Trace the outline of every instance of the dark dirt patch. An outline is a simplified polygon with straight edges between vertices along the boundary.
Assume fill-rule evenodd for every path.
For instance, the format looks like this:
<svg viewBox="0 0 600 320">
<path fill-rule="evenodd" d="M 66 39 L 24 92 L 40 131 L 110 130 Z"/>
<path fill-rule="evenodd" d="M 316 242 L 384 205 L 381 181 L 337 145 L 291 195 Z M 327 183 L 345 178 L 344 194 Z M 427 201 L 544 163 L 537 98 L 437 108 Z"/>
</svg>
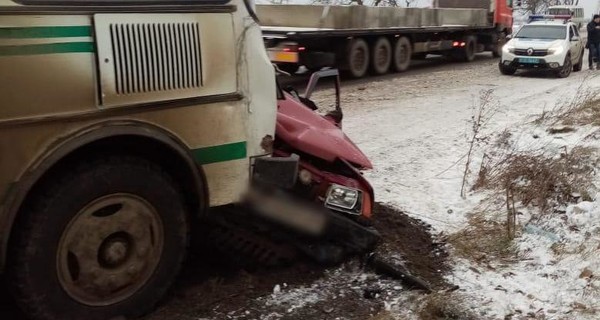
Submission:
<svg viewBox="0 0 600 320">
<path fill-rule="evenodd" d="M 566 126 L 564 127 L 560 127 L 550 128 L 547 130 L 549 134 L 554 135 L 558 134 L 562 134 L 569 133 L 577 131 L 575 128 Z"/>
<path fill-rule="evenodd" d="M 399 293 L 397 289 L 402 284 L 391 280 L 384 280 L 372 274 L 361 280 L 358 275 L 363 273 L 361 263 L 357 260 L 349 262 L 337 269 L 329 270 L 304 262 L 285 268 L 254 271 L 250 273 L 231 266 L 222 266 L 218 268 L 208 268 L 200 255 L 196 255 L 188 264 L 176 287 L 174 296 L 170 299 L 154 314 L 145 320 L 182 319 L 258 319 L 262 318 L 295 320 L 306 319 L 369 319 L 383 310 L 383 301 L 381 297 Z M 378 204 L 375 209 L 376 218 L 375 226 L 382 235 L 383 242 L 376 251 L 379 255 L 399 256 L 413 274 L 420 277 L 432 285 L 434 289 L 444 289 L 448 286 L 443 277 L 449 270 L 444 244 L 437 243 L 430 233 L 431 227 L 418 220 L 409 217 L 389 206 Z M 288 313 L 294 304 L 288 301 L 275 305 L 269 305 L 271 300 L 278 301 L 273 296 L 273 287 L 287 285 L 282 291 L 292 295 L 294 290 L 308 291 L 303 296 L 313 293 L 322 295 L 318 302 L 311 302 Z M 365 298 L 365 294 L 373 293 L 373 297 Z"/>
<path fill-rule="evenodd" d="M 385 299 L 404 294 L 400 282 L 364 272 L 361 262 L 357 259 L 348 262 L 338 268 L 326 269 L 308 262 L 297 262 L 285 268 L 258 269 L 249 272 L 241 269 L 229 260 L 221 258 L 217 253 L 201 246 L 194 248 L 171 294 L 155 312 L 143 320 L 242 319 L 286 319 L 290 320 L 311 319 L 369 319 L 383 310 Z M 417 220 L 413 219 L 386 205 L 377 205 L 375 209 L 376 217 L 375 226 L 383 236 L 383 242 L 377 250 L 379 254 L 400 257 L 410 271 L 428 282 L 436 289 L 444 289 L 447 285 L 442 276 L 449 270 L 446 260 L 447 255 L 442 244 L 438 244 L 429 233 L 431 227 Z M 24 320 L 11 301 L 3 296 L 4 292 L 0 289 L 0 319 Z M 275 285 L 281 285 L 281 297 L 272 294 Z M 298 306 L 297 301 L 305 299 L 307 303 Z"/>
<path fill-rule="evenodd" d="M 446 261 L 448 256 L 444 243 L 440 243 L 435 240 L 430 233 L 432 227 L 419 220 L 410 217 L 389 206 L 378 204 L 375 208 L 376 215 L 375 224 L 376 229 L 382 234 L 383 242 L 377 250 L 380 255 L 386 256 L 399 254 L 402 258 L 407 268 L 410 272 L 428 282 L 436 289 L 444 288 L 448 285 L 443 277 L 450 269 Z"/>
</svg>

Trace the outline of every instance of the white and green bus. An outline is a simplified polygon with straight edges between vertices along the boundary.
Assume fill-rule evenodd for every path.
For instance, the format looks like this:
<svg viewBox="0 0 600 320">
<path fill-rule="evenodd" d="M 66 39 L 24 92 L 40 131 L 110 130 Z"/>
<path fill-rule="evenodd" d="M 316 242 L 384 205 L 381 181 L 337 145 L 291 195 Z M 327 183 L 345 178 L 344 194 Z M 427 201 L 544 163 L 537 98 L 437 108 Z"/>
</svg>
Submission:
<svg viewBox="0 0 600 320">
<path fill-rule="evenodd" d="M 192 227 L 207 208 L 237 202 L 247 187 L 252 158 L 269 154 L 276 120 L 276 89 L 273 68 L 268 59 L 251 4 L 238 0 L 0 0 L 0 267 L 21 307 L 32 319 L 110 319 L 114 317 L 137 317 L 152 310 L 175 278 L 182 262 Z"/>
<path fill-rule="evenodd" d="M 584 9 L 583 7 L 564 5 L 560 6 L 552 6 L 548 8 L 548 15 L 569 15 L 572 17 L 571 20 L 580 30 L 584 26 L 587 20 L 586 19 Z"/>
</svg>

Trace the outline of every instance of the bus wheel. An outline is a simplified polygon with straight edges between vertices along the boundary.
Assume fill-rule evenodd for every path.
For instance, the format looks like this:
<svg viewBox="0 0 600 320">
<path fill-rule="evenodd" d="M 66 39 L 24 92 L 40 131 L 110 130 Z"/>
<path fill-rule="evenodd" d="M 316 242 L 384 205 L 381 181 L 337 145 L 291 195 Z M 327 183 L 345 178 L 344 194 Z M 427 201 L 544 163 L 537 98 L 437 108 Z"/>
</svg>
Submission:
<svg viewBox="0 0 600 320">
<path fill-rule="evenodd" d="M 371 56 L 372 57 L 371 66 L 371 70 L 373 74 L 378 75 L 384 74 L 388 72 L 392 61 L 392 48 L 390 43 L 388 39 L 384 37 L 381 37 L 373 44 Z"/>
<path fill-rule="evenodd" d="M 30 317 L 36 319 L 109 319 L 122 316 L 127 318 L 140 316 L 152 310 L 174 280 L 184 257 L 188 238 L 187 211 L 178 185 L 158 166 L 141 158 L 126 156 L 115 156 L 82 163 L 45 179 L 28 202 L 18 222 L 11 246 L 8 274 L 16 300 Z"/>
<path fill-rule="evenodd" d="M 350 75 L 355 78 L 360 78 L 364 77 L 368 70 L 370 58 L 369 57 L 369 49 L 368 45 L 365 40 L 358 38 L 350 41 L 347 48 L 347 57 L 348 71 Z"/>
<path fill-rule="evenodd" d="M 400 72 L 406 71 L 410 65 L 412 54 L 412 47 L 410 42 L 407 37 L 400 37 L 396 42 L 394 51 L 394 55 L 393 64 L 395 71 Z"/>
</svg>

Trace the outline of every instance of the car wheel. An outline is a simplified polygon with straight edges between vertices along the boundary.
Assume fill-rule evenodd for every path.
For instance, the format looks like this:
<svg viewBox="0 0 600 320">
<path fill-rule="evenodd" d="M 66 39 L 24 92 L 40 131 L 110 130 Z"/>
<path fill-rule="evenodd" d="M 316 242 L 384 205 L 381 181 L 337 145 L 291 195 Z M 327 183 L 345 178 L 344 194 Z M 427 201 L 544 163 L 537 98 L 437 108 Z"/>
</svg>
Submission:
<svg viewBox="0 0 600 320">
<path fill-rule="evenodd" d="M 570 55 L 568 55 L 565 59 L 563 66 L 556 74 L 558 78 L 568 78 L 573 70 L 573 66 Z"/>
<path fill-rule="evenodd" d="M 582 49 L 578 63 L 573 67 L 573 71 L 578 72 L 582 70 L 583 68 L 584 58 L 584 52 Z"/>
<path fill-rule="evenodd" d="M 499 64 L 499 69 L 501 73 L 501 74 L 506 75 L 513 75 L 516 73 L 517 69 L 517 68 L 512 67 L 503 65 L 504 64 Z"/>
</svg>

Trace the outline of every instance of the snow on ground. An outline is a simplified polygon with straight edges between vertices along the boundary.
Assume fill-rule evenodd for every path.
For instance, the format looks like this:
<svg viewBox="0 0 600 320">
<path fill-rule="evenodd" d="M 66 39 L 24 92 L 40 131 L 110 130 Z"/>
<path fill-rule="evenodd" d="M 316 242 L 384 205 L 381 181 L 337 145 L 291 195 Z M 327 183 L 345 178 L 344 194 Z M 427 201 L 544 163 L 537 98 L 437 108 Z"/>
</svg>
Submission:
<svg viewBox="0 0 600 320">
<path fill-rule="evenodd" d="M 469 216 L 490 193 L 468 193 L 465 199 L 460 194 L 472 117 L 478 106 L 481 93 L 491 89 L 497 113 L 483 128 L 482 135 L 494 137 L 489 144 L 476 148 L 471 171 L 477 172 L 483 151 L 489 151 L 497 137 L 506 130 L 511 134 L 508 140 L 517 150 L 544 150 L 548 156 L 557 156 L 578 146 L 600 148 L 600 135 L 593 126 L 576 127 L 576 132 L 556 134 L 547 133 L 549 124 L 534 121 L 555 108 L 572 100 L 581 92 L 600 90 L 600 72 L 583 71 L 563 80 L 541 73 L 521 73 L 515 77 L 501 76 L 497 69 L 497 60 L 481 57 L 469 64 L 450 64 L 444 60 L 431 59 L 424 65 L 417 65 L 404 74 L 343 82 L 344 130 L 372 160 L 375 168 L 366 175 L 376 189 L 376 201 L 386 203 L 430 225 L 441 238 L 464 229 L 469 224 Z M 221 303 L 218 295 L 206 314 L 211 319 L 371 319 L 429 320 L 434 318 L 422 314 L 423 307 L 436 298 L 441 302 L 458 303 L 459 310 L 466 310 L 475 316 L 456 316 L 451 319 L 471 320 L 504 319 L 600 319 L 600 281 L 596 279 L 600 264 L 600 198 L 594 189 L 589 189 L 592 201 L 581 201 L 539 218 L 534 208 L 519 208 L 518 224 L 523 228 L 515 241 L 519 255 L 509 260 L 494 260 L 483 263 L 460 257 L 450 249 L 452 270 L 446 280 L 461 287 L 456 293 L 439 293 L 429 296 L 405 290 L 398 282 L 367 273 L 354 261 L 341 267 L 312 275 L 302 268 L 276 274 L 258 288 L 266 287 L 264 294 L 236 296 L 250 290 L 246 278 L 237 279 L 229 289 L 220 287 L 218 291 L 226 296 Z M 426 228 L 421 230 L 428 242 L 423 243 L 407 230 L 419 229 L 405 217 L 393 225 L 388 216 L 396 217 L 397 211 L 391 207 L 385 220 L 379 210 L 378 228 L 390 224 L 385 239 L 402 234 L 392 242 L 396 252 L 402 252 L 408 259 L 436 253 Z M 176 304 L 150 319 L 172 319 L 174 313 L 183 308 Z M 197 291 L 192 287 L 183 302 L 184 306 L 206 295 L 204 290 Z M 398 244 L 414 244 L 411 257 Z M 365 294 L 372 289 L 376 297 L 366 298 Z M 596 177 L 596 189 L 600 191 L 600 178 Z M 199 319 L 192 316 L 177 319 Z M 322 97 L 316 97 L 321 107 Z"/>
<path fill-rule="evenodd" d="M 594 143 L 583 141 L 593 128 L 580 128 L 574 133 L 556 136 L 546 134 L 545 129 L 530 123 L 539 115 L 572 98 L 581 90 L 600 90 L 599 78 L 590 78 L 591 71 L 575 73 L 568 79 L 558 79 L 540 74 L 529 74 L 513 77 L 500 76 L 495 63 L 486 61 L 453 72 L 443 68 L 411 77 L 350 86 L 350 96 L 345 103 L 347 116 L 344 129 L 373 161 L 375 168 L 368 177 L 376 189 L 377 201 L 387 202 L 404 210 L 408 214 L 432 224 L 437 232 L 454 233 L 467 225 L 467 216 L 482 200 L 482 195 L 470 194 L 465 200 L 460 196 L 460 192 L 471 125 L 470 121 L 482 90 L 492 90 L 499 107 L 498 112 L 484 128 L 485 134 L 499 133 L 506 129 L 521 138 L 520 146 L 532 147 L 534 143 L 545 145 L 550 150 L 558 150 L 562 147 Z M 590 314 L 591 310 L 600 308 L 600 283 L 587 279 L 582 273 L 587 269 L 595 273 L 600 265 L 600 256 L 594 253 L 600 248 L 600 200 L 590 203 L 581 203 L 568 208 L 565 215 L 548 218 L 544 225 L 531 225 L 517 241 L 520 254 L 528 257 L 507 265 L 496 265 L 483 269 L 469 261 L 456 258 L 454 271 L 449 280 L 461 286 L 461 291 L 471 296 L 470 306 L 474 307 L 482 318 L 503 319 L 508 315 L 538 317 L 543 313 L 548 319 L 596 319 L 600 315 Z M 567 247 L 560 256 L 552 252 L 555 242 Z M 365 99 L 350 100 L 361 96 Z M 519 223 L 528 223 L 521 218 Z"/>
</svg>

